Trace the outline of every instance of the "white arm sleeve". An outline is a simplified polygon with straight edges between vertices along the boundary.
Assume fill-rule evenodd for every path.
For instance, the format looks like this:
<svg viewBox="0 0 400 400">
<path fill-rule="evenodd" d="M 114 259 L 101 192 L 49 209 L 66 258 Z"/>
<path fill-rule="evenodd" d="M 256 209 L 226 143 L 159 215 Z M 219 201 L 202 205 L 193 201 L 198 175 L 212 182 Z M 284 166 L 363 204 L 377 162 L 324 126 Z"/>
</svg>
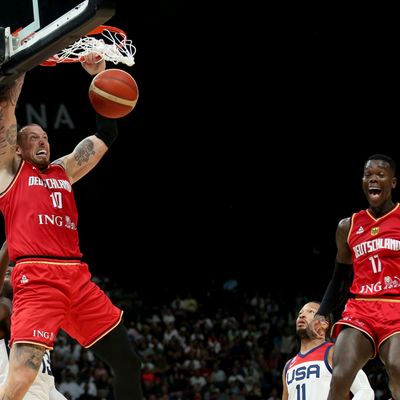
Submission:
<svg viewBox="0 0 400 400">
<path fill-rule="evenodd" d="M 374 392 L 370 385 L 368 378 L 364 371 L 361 368 L 357 374 L 350 389 L 353 395 L 354 395 L 353 400 L 374 400 L 375 396 Z"/>
</svg>

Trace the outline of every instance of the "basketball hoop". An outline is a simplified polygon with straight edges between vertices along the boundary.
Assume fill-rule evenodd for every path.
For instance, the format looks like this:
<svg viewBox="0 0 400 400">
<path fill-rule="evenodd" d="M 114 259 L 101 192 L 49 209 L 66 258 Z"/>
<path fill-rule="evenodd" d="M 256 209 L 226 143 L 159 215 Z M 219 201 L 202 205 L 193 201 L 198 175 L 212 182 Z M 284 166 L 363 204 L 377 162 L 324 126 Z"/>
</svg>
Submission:
<svg viewBox="0 0 400 400">
<path fill-rule="evenodd" d="M 99 56 L 99 62 L 102 58 L 115 64 L 122 63 L 128 66 L 134 65 L 134 57 L 136 49 L 131 40 L 127 38 L 126 33 L 121 29 L 112 26 L 100 25 L 75 42 L 46 60 L 39 65 L 45 66 L 54 66 L 60 63 L 72 63 L 84 61 L 85 57 L 89 54 L 93 53 Z M 100 36 L 98 39 L 95 35 Z"/>
</svg>

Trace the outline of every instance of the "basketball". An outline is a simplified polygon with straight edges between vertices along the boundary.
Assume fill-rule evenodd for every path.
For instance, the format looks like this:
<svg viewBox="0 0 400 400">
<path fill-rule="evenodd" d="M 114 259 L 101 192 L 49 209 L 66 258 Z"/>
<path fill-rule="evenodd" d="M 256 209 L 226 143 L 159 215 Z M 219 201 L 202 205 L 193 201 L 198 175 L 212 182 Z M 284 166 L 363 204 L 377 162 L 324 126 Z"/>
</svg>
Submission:
<svg viewBox="0 0 400 400">
<path fill-rule="evenodd" d="M 95 76 L 92 81 L 89 90 L 89 99 L 95 111 L 104 117 L 114 119 L 123 117 L 130 113 L 134 108 L 137 102 L 138 96 L 138 87 L 136 81 L 130 74 L 123 70 L 119 69 L 106 69 Z"/>
</svg>

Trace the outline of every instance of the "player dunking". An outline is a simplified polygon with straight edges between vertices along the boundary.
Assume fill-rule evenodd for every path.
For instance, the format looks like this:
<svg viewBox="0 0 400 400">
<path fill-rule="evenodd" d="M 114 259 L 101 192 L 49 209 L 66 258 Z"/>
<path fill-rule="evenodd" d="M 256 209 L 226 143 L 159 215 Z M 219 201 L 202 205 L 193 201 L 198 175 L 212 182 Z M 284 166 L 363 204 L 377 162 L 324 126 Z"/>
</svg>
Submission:
<svg viewBox="0 0 400 400">
<path fill-rule="evenodd" d="M 282 376 L 283 389 L 282 400 L 325 400 L 328 394 L 332 373 L 332 362 L 334 346 L 333 342 L 327 340 L 329 326 L 327 324 L 321 327 L 321 338 L 316 338 L 312 336 L 310 329 L 309 324 L 313 319 L 319 307 L 319 303 L 315 302 L 309 302 L 303 306 L 298 315 L 296 322 L 296 332 L 301 341 L 300 352 L 286 363 Z M 370 385 L 367 377 L 364 371 L 360 370 L 351 386 L 350 390 L 353 395 L 352 400 L 374 400 L 374 392 Z"/>
<path fill-rule="evenodd" d="M 85 347 L 90 347 L 95 354 L 109 364 L 115 374 L 114 388 L 116 400 L 134 400 L 142 398 L 140 379 L 140 361 L 130 342 L 122 320 L 122 311 L 115 307 L 103 291 L 93 282 L 87 265 L 82 262 L 77 227 L 77 212 L 72 185 L 94 168 L 104 155 L 117 136 L 116 121 L 96 116 L 97 132 L 79 143 L 72 153 L 50 163 L 50 146 L 47 134 L 39 125 L 30 124 L 17 131 L 15 108 L 24 80 L 22 75 L 14 85 L 0 93 L 0 208 L 4 217 L 9 256 L 16 264 L 13 270 L 12 281 L 14 297 L 11 330 L 9 372 L 4 386 L 0 387 L 0 399 L 21 400 L 35 379 L 46 349 L 52 349 L 60 327 Z M 92 75 L 105 69 L 105 62 L 94 63 L 91 59 L 81 64 Z"/>
<path fill-rule="evenodd" d="M 369 208 L 358 212 L 339 222 L 336 233 L 337 254 L 334 273 L 324 295 L 318 314 L 312 324 L 315 335 L 323 317 L 333 310 L 346 287 L 353 268 L 354 276 L 350 289 L 352 295 L 347 302 L 341 318 L 334 326 L 332 336 L 337 337 L 333 361 L 334 365 L 330 390 L 328 400 L 346 399 L 351 383 L 359 369 L 378 354 L 386 369 L 389 379 L 389 388 L 394 399 L 400 399 L 400 227 L 400 204 L 392 201 L 392 190 L 397 186 L 396 165 L 392 158 L 381 154 L 374 154 L 365 162 L 362 180 L 363 190 L 369 204 Z"/>
</svg>

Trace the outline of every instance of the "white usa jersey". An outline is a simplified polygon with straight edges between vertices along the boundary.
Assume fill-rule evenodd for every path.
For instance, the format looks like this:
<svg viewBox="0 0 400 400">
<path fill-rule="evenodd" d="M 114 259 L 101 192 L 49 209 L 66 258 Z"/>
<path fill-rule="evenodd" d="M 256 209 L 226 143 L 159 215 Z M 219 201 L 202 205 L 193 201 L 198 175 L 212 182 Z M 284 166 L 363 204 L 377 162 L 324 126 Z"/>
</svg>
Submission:
<svg viewBox="0 0 400 400">
<path fill-rule="evenodd" d="M 46 350 L 43 357 L 42 363 L 37 376 L 35 380 L 24 397 L 24 400 L 67 400 L 61 393 L 56 390 L 55 385 L 54 378 L 51 371 L 50 362 L 50 351 Z M 4 382 L 7 376 L 9 361 L 9 354 L 8 341 L 1 339 L 0 342 L 0 384 Z"/>
<path fill-rule="evenodd" d="M 330 342 L 325 342 L 304 354 L 299 353 L 287 363 L 285 370 L 285 376 L 288 392 L 288 400 L 319 400 L 326 399 L 328 395 L 332 376 L 332 368 L 329 364 L 328 357 L 329 350 L 334 344 Z"/>
</svg>

